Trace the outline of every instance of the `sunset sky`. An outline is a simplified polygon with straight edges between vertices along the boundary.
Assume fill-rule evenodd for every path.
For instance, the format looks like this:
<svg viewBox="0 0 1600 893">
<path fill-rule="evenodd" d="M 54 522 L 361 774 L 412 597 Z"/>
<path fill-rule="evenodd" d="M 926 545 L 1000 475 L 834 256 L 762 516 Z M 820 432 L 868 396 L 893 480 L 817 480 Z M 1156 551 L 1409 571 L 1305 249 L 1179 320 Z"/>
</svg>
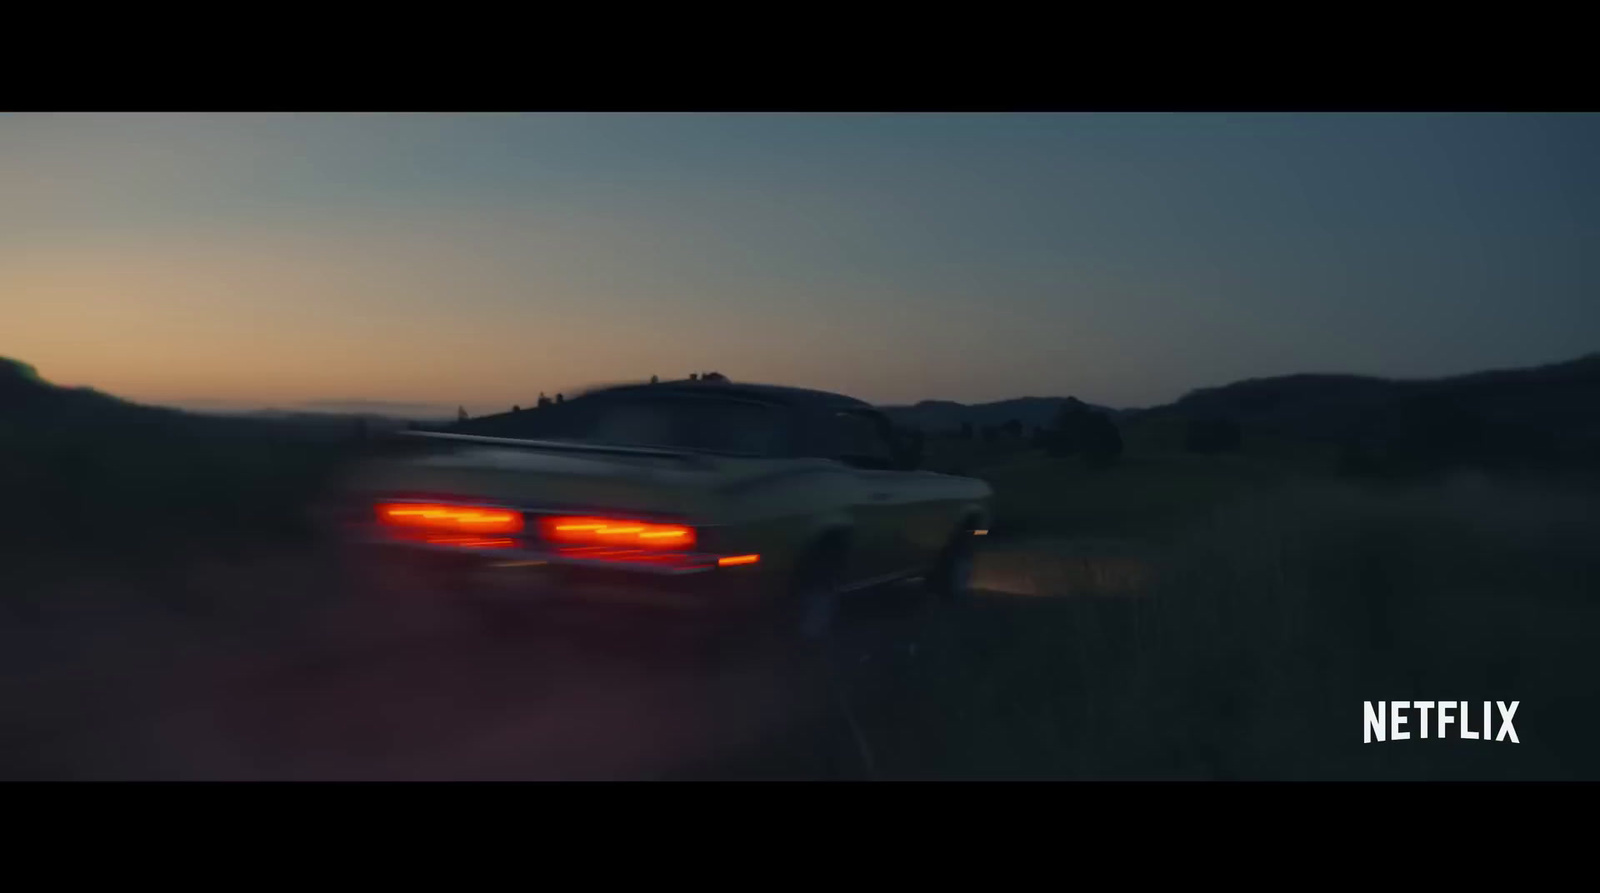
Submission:
<svg viewBox="0 0 1600 893">
<path fill-rule="evenodd" d="M 1240 378 L 1312 371 L 1424 376 L 1563 360 L 1600 349 L 1600 115 L 273 115 L 0 115 L 0 353 L 34 365 L 45 378 L 148 402 L 211 407 L 307 406 L 375 400 L 495 411 L 596 383 L 715 369 L 735 378 L 833 389 L 881 403 L 1065 395 L 1116 406 L 1150 405 Z"/>
</svg>

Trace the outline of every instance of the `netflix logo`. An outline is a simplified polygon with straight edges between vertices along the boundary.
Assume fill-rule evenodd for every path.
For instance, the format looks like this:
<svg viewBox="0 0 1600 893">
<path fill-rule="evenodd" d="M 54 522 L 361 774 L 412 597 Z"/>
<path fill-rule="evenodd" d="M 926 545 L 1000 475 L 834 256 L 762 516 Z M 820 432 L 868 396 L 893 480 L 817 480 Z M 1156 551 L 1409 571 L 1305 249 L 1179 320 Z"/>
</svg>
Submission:
<svg viewBox="0 0 1600 893">
<path fill-rule="evenodd" d="M 1404 740 L 1412 738 L 1450 738 L 1519 743 L 1513 719 L 1520 702 L 1492 702 L 1498 716 L 1498 724 L 1492 721 L 1491 702 L 1443 701 L 1363 701 L 1363 743 Z M 1481 716 L 1481 723 L 1474 730 L 1473 725 L 1476 716 Z M 1415 719 L 1414 732 L 1407 727 Z M 1474 709 L 1481 702 L 1481 711 Z"/>
</svg>

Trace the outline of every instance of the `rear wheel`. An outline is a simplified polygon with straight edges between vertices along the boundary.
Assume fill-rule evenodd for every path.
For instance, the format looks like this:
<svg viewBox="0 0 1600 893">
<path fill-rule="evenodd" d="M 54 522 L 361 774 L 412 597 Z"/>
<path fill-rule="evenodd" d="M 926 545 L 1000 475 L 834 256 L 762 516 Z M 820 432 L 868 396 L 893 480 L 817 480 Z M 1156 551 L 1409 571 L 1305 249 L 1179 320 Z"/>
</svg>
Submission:
<svg viewBox="0 0 1600 893">
<path fill-rule="evenodd" d="M 826 639 L 833 630 L 839 609 L 845 554 L 843 543 L 829 541 L 815 547 L 799 564 L 786 594 L 778 616 L 780 631 L 788 640 L 814 644 Z"/>
<path fill-rule="evenodd" d="M 939 601 L 945 603 L 960 603 L 968 599 L 971 589 L 976 550 L 974 536 L 970 528 L 964 527 L 955 533 L 940 554 L 934 569 L 926 581 L 929 594 Z"/>
</svg>

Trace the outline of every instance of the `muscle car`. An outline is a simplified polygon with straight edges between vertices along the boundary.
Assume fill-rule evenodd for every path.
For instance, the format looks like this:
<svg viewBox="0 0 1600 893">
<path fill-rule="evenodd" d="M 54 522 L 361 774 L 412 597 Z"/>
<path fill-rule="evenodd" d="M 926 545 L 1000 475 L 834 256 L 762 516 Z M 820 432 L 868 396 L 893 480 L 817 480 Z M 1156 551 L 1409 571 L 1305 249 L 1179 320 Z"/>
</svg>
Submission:
<svg viewBox="0 0 1600 893">
<path fill-rule="evenodd" d="M 407 567 L 439 571 L 440 594 L 534 603 L 546 601 L 623 601 L 639 606 L 765 617 L 803 640 L 827 634 L 842 596 L 919 578 L 933 599 L 959 600 L 968 590 L 976 537 L 988 532 L 992 492 L 983 481 L 918 470 L 915 452 L 872 405 L 849 397 L 797 388 L 691 380 L 684 382 L 607 387 L 558 404 L 465 422 L 451 430 L 404 432 L 390 452 L 365 461 L 342 486 L 343 536 Z"/>
</svg>

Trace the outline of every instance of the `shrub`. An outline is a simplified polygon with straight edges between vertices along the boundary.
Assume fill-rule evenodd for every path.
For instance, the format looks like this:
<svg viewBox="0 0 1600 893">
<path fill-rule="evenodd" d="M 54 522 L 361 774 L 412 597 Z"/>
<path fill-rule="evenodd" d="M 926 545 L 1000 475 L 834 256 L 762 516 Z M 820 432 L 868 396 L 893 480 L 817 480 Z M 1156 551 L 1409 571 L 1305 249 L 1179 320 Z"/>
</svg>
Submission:
<svg viewBox="0 0 1600 893">
<path fill-rule="evenodd" d="M 1076 401 L 1070 401 L 1059 410 L 1052 429 L 1044 433 L 1046 452 L 1052 456 L 1061 457 L 1077 455 L 1090 467 L 1103 468 L 1115 463 L 1123 451 L 1123 442 L 1117 427 L 1106 414 L 1093 411 Z"/>
</svg>

